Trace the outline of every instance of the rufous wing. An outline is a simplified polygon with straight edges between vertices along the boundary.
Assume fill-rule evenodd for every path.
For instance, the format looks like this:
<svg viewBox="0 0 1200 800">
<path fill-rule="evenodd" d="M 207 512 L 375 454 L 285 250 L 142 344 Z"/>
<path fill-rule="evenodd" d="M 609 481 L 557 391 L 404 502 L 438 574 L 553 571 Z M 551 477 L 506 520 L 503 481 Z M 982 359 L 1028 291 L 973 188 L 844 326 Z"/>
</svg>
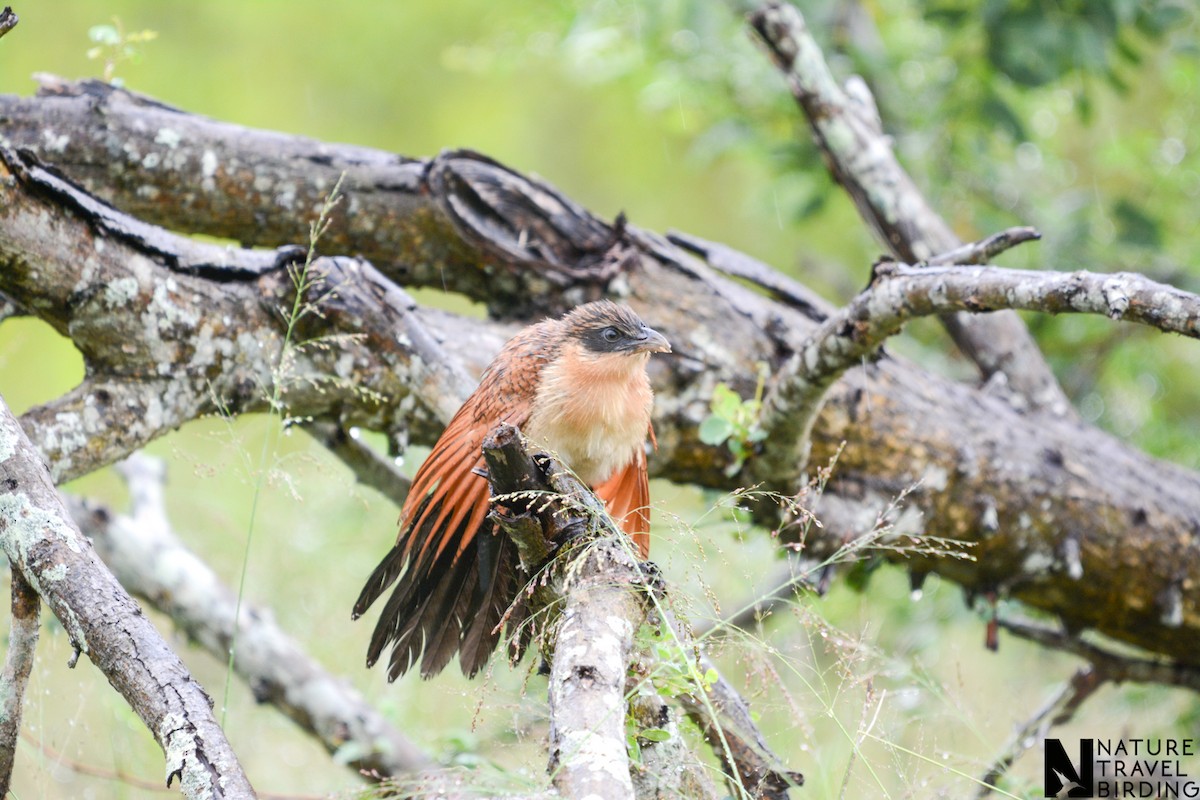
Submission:
<svg viewBox="0 0 1200 800">
<path fill-rule="evenodd" d="M 618 470 L 607 480 L 595 488 L 596 493 L 606 504 L 609 513 L 632 539 L 636 546 L 642 559 L 648 558 L 650 543 L 649 534 L 650 524 L 649 491 L 646 455 L 643 448 L 638 447 L 632 460 L 624 467 Z"/>
<path fill-rule="evenodd" d="M 515 552 L 506 537 L 495 536 L 487 516 L 490 489 L 487 480 L 475 471 L 483 465 L 481 450 L 484 439 L 500 421 L 520 426 L 526 422 L 536 390 L 540 364 L 536 327 L 514 338 L 481 379 L 480 386 L 455 415 L 416 474 L 402 512 L 399 538 L 368 580 L 355 604 L 353 617 L 359 617 L 394 583 L 367 650 L 369 666 L 391 645 L 388 675 L 392 680 L 419 662 L 424 678 L 438 673 L 458 651 L 463 672 L 471 676 L 481 668 L 497 642 L 500 619 L 516 593 Z"/>
</svg>

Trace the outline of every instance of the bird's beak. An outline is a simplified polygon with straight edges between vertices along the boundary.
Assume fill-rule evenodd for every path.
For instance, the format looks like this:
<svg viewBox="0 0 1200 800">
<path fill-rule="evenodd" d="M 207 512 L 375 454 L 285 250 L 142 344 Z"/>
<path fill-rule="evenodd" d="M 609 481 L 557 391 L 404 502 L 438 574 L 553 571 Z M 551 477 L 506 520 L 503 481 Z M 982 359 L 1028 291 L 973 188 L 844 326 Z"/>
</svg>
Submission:
<svg viewBox="0 0 1200 800">
<path fill-rule="evenodd" d="M 644 327 L 642 331 L 642 335 L 638 337 L 632 349 L 635 352 L 668 353 L 672 352 L 671 345 L 663 335 L 648 327 Z"/>
</svg>

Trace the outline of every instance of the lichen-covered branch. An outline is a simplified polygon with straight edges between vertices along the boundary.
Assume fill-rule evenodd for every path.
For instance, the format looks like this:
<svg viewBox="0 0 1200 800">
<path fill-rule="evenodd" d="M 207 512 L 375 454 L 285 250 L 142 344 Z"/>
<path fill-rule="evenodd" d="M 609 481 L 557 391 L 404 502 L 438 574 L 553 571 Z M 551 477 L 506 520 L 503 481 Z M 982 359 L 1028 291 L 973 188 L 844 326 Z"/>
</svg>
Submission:
<svg viewBox="0 0 1200 800">
<path fill-rule="evenodd" d="M 202 415 L 266 410 L 277 393 L 293 417 L 318 416 L 381 430 L 420 428 L 439 430 L 469 390 L 470 379 L 442 354 L 411 298 L 364 262 L 343 258 L 316 258 L 301 281 L 306 293 L 288 339 L 289 314 L 302 269 L 294 247 L 272 254 L 193 242 L 114 212 L 28 157 L 0 150 L 0 177 L 12 177 L 0 186 L 0 289 L 76 342 L 88 365 L 88 378 L 72 392 L 23 416 L 23 426 L 40 445 L 57 481 L 66 481 L 124 457 L 156 437 Z"/>
<path fill-rule="evenodd" d="M 675 715 L 653 688 L 658 658 L 634 648 L 634 635 L 641 625 L 667 626 L 678 645 L 675 658 L 691 663 L 700 649 L 683 627 L 676 623 L 666 605 L 652 565 L 638 563 L 631 545 L 607 515 L 601 502 L 571 474 L 547 458 L 541 466 L 528 454 L 516 428 L 501 424 L 483 445 L 493 491 L 507 511 L 497 517 L 507 534 L 516 538 L 529 574 L 546 564 L 551 548 L 560 548 L 548 566 L 556 580 L 537 579 L 543 594 L 530 593 L 534 601 L 554 609 L 554 621 L 540 627 L 553 631 L 553 653 L 549 689 L 551 720 L 551 776 L 563 797 L 638 798 L 675 796 L 710 797 L 716 792 L 694 756 L 683 757 Z M 755 798 L 786 800 L 788 787 L 803 784 L 801 775 L 783 768 L 766 743 L 737 691 L 720 677 L 706 683 L 701 676 L 717 672 L 703 656 L 692 668 L 698 690 L 681 695 L 682 707 L 697 723 L 728 769 L 730 779 Z M 640 773 L 632 776 L 626 747 L 628 716 L 636 724 L 670 734 L 666 742 L 644 741 Z"/>
<path fill-rule="evenodd" d="M 871 285 L 822 324 L 781 369 L 765 401 L 762 425 L 768 434 L 763 455 L 754 465 L 757 475 L 782 492 L 795 485 L 807 460 L 811 431 L 829 387 L 848 370 L 858 365 L 911 319 L 954 311 L 991 312 L 1007 308 L 1050 313 L 1090 313 L 1151 326 L 1164 331 L 1200 339 L 1200 297 L 1132 273 L 1097 274 L 1088 272 L 1056 273 L 961 265 L 918 267 L 887 262 L 877 265 Z"/>
<path fill-rule="evenodd" d="M 40 624 L 40 598 L 24 578 L 20 570 L 13 566 L 11 570 L 11 601 L 12 621 L 3 671 L 0 675 L 0 798 L 8 795 L 14 766 L 16 746 L 21 725 L 23 703 L 27 682 L 32 669 Z"/>
<path fill-rule="evenodd" d="M 170 617 L 190 638 L 219 660 L 226 661 L 237 618 L 238 656 L 233 665 L 237 675 L 251 687 L 258 702 L 271 703 L 333 753 L 343 752 L 348 768 L 381 778 L 413 774 L 434 764 L 359 694 L 312 659 L 264 610 L 244 601 L 239 612 L 236 593 L 175 537 L 167 520 L 163 494 L 164 465 L 156 459 L 137 454 L 117 466 L 128 485 L 131 498 L 131 515 L 118 515 L 102 506 L 75 498 L 68 502 L 72 515 L 124 587 Z"/>
<path fill-rule="evenodd" d="M 865 83 L 857 80 L 854 93 L 839 86 L 799 11 L 789 3 L 770 0 L 750 14 L 749 22 L 786 78 L 792 92 L 807 117 L 815 139 L 835 180 L 846 190 L 864 220 L 893 255 L 906 262 L 925 262 L 963 246 L 950 227 L 929 205 L 910 176 L 899 163 L 885 135 Z M 957 313 L 942 318 L 949 332 L 963 352 L 977 363 L 984 379 L 1001 372 L 1017 398 L 1030 407 L 1060 415 L 1071 414 L 1071 406 L 1025 326 L 1014 313 L 1008 312 L 983 318 Z"/>
<path fill-rule="evenodd" d="M 568 529 L 581 544 L 582 553 L 558 556 L 571 562 L 558 567 L 563 608 L 557 621 L 549 687 L 550 735 L 549 773 L 557 791 L 565 798 L 596 798 L 600 800 L 631 800 L 635 797 L 626 745 L 626 676 L 632 656 L 634 633 L 644 620 L 647 612 L 629 575 L 640 576 L 629 546 L 604 518 L 603 511 L 589 491 L 576 483 L 574 507 L 561 502 L 552 506 L 545 498 L 551 487 L 523 445 L 520 432 L 503 423 L 484 442 L 484 452 L 494 496 L 504 498 L 504 507 L 515 506 L 497 518 L 508 535 L 516 537 L 527 582 L 542 566 L 556 539 L 561 544 Z M 524 503 L 529 507 L 522 512 L 519 497 L 537 497 Z M 537 524 L 515 524 L 526 519 Z"/>
<path fill-rule="evenodd" d="M 468 395 L 472 381 L 449 374 L 478 374 L 514 329 L 512 320 L 536 308 L 540 314 L 604 292 L 623 299 L 671 340 L 676 353 L 651 363 L 659 450 L 649 459 L 652 475 L 727 490 L 748 484 L 747 474 L 728 474 L 729 450 L 703 444 L 697 434 L 718 382 L 751 397 L 759 361 L 777 371 L 817 327 L 805 311 L 772 301 L 722 276 L 689 252 L 632 225 L 605 227 L 608 246 L 593 248 L 596 219 L 500 166 L 459 153 L 451 159 L 455 170 L 470 170 L 473 180 L 420 181 L 389 211 L 391 223 L 344 240 L 352 250 L 428 254 L 431 274 L 474 295 L 487 284 L 470 276 L 495 274 L 498 322 L 413 308 L 409 299 L 364 262 L 320 258 L 315 265 L 353 269 L 363 305 L 332 304 L 329 317 L 309 317 L 305 336 L 343 336 L 347 345 L 297 353 L 292 375 L 307 375 L 325 392 L 284 392 L 285 413 L 409 436 L 416 443 L 432 443 L 448 414 Z M 1188 663 L 1200 652 L 1200 606 L 1193 588 L 1200 579 L 1200 554 L 1194 520 L 1200 518 L 1200 476 L 1149 458 L 1103 432 L 1070 419 L 1018 413 L 1011 405 L 893 358 L 857 366 L 831 387 L 812 431 L 814 463 L 841 452 L 822 504 L 867 503 L 866 512 L 810 535 L 807 547 L 863 532 L 852 518 L 868 520 L 906 490 L 906 515 L 924 535 L 971 542 L 972 560 L 880 553 L 920 573 L 934 571 L 975 591 L 998 590 L 1061 618 L 1074 629 L 1092 629 Z M 114 325 L 139 372 L 111 376 L 134 385 L 160 380 L 159 365 L 176 375 L 169 397 L 181 409 L 162 414 L 145 388 L 148 415 L 109 406 L 100 376 L 110 367 L 90 361 L 92 388 L 30 413 L 24 420 L 60 475 L 76 474 L 128 454 L 131 443 L 111 445 L 131 424 L 142 438 L 185 420 L 184 397 L 199 390 L 189 407 L 208 408 L 211 384 L 233 412 L 264 408 L 261 381 L 271 378 L 269 350 L 279 355 L 276 292 L 288 293 L 287 252 L 246 262 L 243 250 L 222 248 L 156 256 L 115 232 L 95 248 L 89 221 L 70 198 L 19 177 L 0 186 L 0 290 L 15 300 L 71 337 L 87 355 Z M 337 147 L 205 120 L 105 89 L 99 96 L 69 86 L 58 96 L 0 99 L 9 137 L 71 164 L 72 174 L 128 208 L 154 196 L 154 218 L 187 230 L 202 214 L 196 203 L 223 203 L 226 234 L 262 245 L 252 230 L 233 234 L 234 218 L 270 229 L 297 224 L 294 212 L 275 203 L 289 185 L 303 186 Z M 274 167 L 207 190 L 202 169 L 206 148 L 242 165 L 265 157 L 267 141 L 280 156 Z M 620 268 L 576 269 L 568 287 L 548 282 L 537 251 L 594 263 L 597 252 L 612 252 Z M 353 148 L 356 180 L 380 181 L 396 157 Z M 133 286 L 140 287 L 121 314 L 104 306 L 107 286 Z M 146 300 L 156 293 L 188 311 L 161 323 Z M 174 342 L 177 364 L 145 357 L 152 339 Z M 197 365 L 190 353 L 209 339 L 219 343 L 218 357 Z M 468 225 L 440 211 L 470 205 L 475 222 Z M 418 362 L 401 344 L 429 342 Z M 420 176 L 438 172 L 436 161 L 413 162 Z M 530 293 L 518 302 L 507 297 L 514 280 Z M 372 392 L 346 392 L 346 374 Z M 354 183 L 348 174 L 344 206 L 354 206 Z M 489 230 L 502 239 L 493 246 L 478 243 Z M 87 289 L 72 304 L 69 288 L 80 283 Z M 513 231 L 526 252 L 505 246 Z M 170 264 L 200 263 L 189 273 Z M 61 455 L 79 460 L 59 467 Z M 157 167 L 141 166 L 153 153 Z"/>
<path fill-rule="evenodd" d="M 645 609 L 631 585 L 614 581 L 615 574 L 635 571 L 625 548 L 613 545 L 590 547 L 573 569 L 573 576 L 564 588 L 565 602 L 557 633 L 549 687 L 551 755 L 550 772 L 556 788 L 565 797 L 616 799 L 634 797 L 625 733 L 626 705 L 624 697 L 626 675 L 633 648 L 634 633 L 645 617 Z"/>
<path fill-rule="evenodd" d="M 168 787 L 177 781 L 186 798 L 253 798 L 254 793 L 212 713 L 211 701 L 146 617 L 96 555 L 90 542 L 81 534 L 60 499 L 38 454 L 5 404 L 0 399 L 0 544 L 9 560 L 59 619 L 76 650 L 87 655 L 146 725 L 166 755 L 165 782 Z"/>
</svg>

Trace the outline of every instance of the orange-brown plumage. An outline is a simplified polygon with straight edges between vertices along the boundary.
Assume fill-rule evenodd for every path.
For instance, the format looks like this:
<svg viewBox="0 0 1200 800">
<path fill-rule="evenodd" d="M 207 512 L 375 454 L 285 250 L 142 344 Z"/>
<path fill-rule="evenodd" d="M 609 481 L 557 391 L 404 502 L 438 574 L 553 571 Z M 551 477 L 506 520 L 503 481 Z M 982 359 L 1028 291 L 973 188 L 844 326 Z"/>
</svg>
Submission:
<svg viewBox="0 0 1200 800">
<path fill-rule="evenodd" d="M 652 395 L 645 366 L 651 352 L 670 352 L 665 338 L 649 328 L 629 309 L 604 300 L 579 307 L 563 317 L 530 326 L 509 341 L 484 373 L 477 389 L 457 412 L 418 471 L 403 508 L 398 542 L 371 575 L 353 610 L 356 619 L 395 582 L 368 649 L 368 667 L 392 644 L 388 679 L 394 679 L 420 660 L 422 676 L 429 677 L 441 671 L 457 651 L 464 674 L 473 675 L 484 665 L 498 640 L 501 619 L 521 588 L 514 545 L 487 519 L 490 485 L 480 474 L 483 439 L 502 421 L 518 427 L 535 445 L 553 453 L 585 482 L 591 484 L 646 558 L 649 547 L 649 499 L 645 444 L 650 431 Z"/>
</svg>

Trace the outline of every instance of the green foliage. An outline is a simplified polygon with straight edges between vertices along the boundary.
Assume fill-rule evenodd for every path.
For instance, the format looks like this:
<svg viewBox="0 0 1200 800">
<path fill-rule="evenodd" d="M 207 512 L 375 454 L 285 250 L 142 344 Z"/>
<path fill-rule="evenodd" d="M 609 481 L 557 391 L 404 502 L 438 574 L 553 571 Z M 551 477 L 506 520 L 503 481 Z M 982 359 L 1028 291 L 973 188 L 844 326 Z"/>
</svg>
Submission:
<svg viewBox="0 0 1200 800">
<path fill-rule="evenodd" d="M 725 471 L 730 475 L 738 473 L 754 449 L 754 445 L 763 440 L 767 434 L 759 425 L 764 387 L 768 371 L 767 365 L 761 362 L 758 367 L 758 381 L 754 397 L 744 400 L 726 384 L 720 383 L 715 386 L 711 403 L 711 413 L 700 425 L 698 435 L 702 442 L 711 446 L 726 445 L 735 459 Z"/>
<path fill-rule="evenodd" d="M 123 85 L 123 81 L 116 77 L 116 69 L 122 62 L 137 62 L 142 56 L 140 45 L 158 38 L 158 32 L 148 29 L 132 32 L 126 32 L 119 18 L 113 17 L 112 23 L 93 26 L 88 32 L 88 39 L 97 44 L 86 52 L 89 60 L 104 60 L 103 81 L 118 86 Z"/>
</svg>

